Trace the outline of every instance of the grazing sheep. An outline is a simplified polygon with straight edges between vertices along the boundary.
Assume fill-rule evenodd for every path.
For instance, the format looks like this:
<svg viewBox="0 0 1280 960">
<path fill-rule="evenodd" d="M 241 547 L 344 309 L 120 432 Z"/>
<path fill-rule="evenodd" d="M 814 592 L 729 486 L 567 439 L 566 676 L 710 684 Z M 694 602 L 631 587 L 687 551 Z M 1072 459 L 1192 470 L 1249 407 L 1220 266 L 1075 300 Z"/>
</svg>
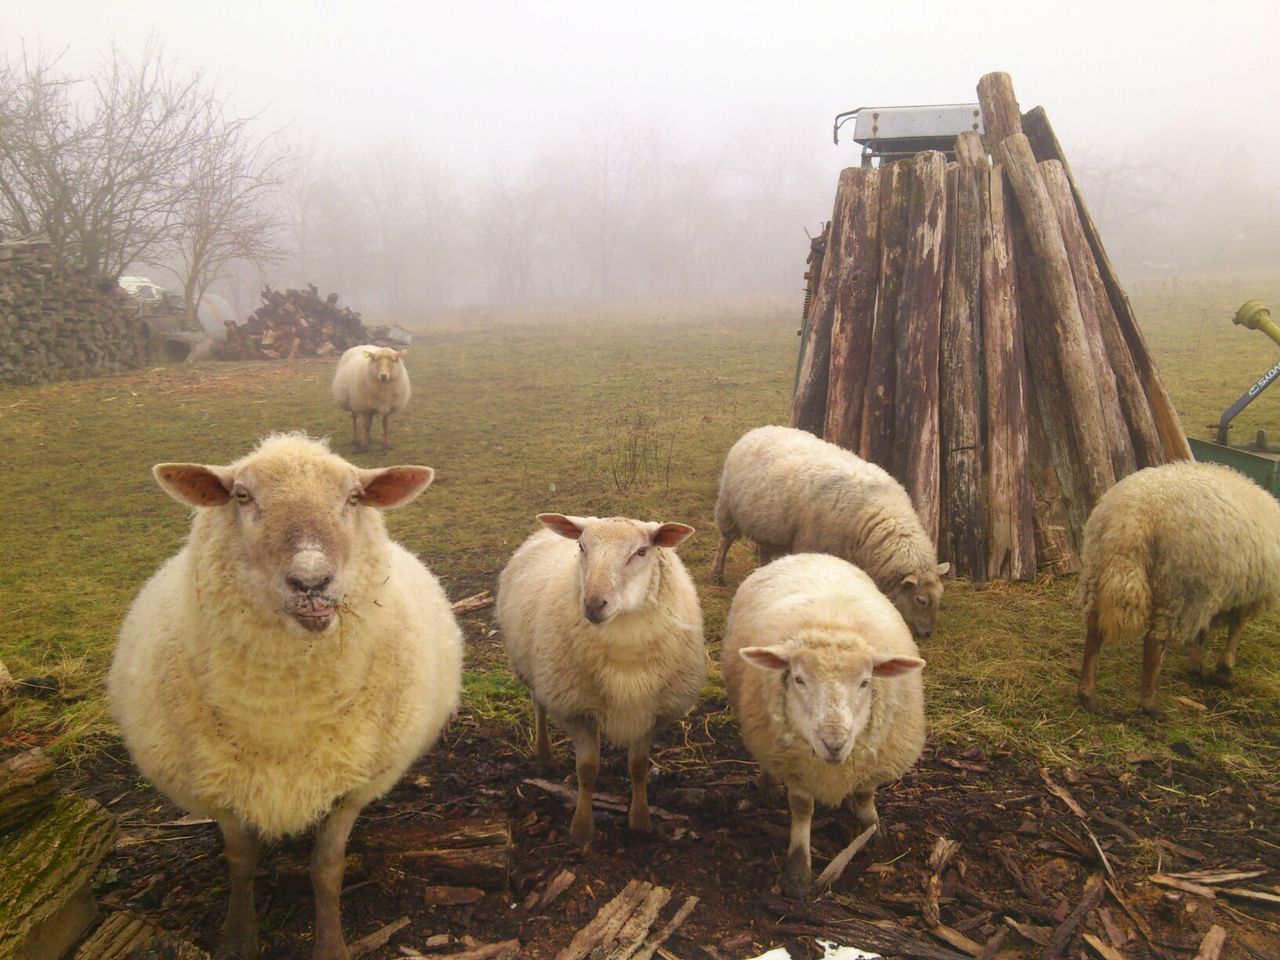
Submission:
<svg viewBox="0 0 1280 960">
<path fill-rule="evenodd" d="M 407 351 L 362 344 L 346 350 L 338 362 L 332 385 L 333 396 L 341 408 L 351 412 L 355 446 L 360 450 L 368 450 L 372 420 L 375 414 L 381 417 L 383 450 L 389 449 L 388 417 L 405 409 L 410 397 L 410 381 L 403 359 Z M 358 415 L 364 422 L 363 439 L 357 420 Z"/>
<path fill-rule="evenodd" d="M 1089 709 L 1098 709 L 1095 687 L 1098 654 L 1103 642 L 1144 635 L 1140 703 L 1143 712 L 1159 717 L 1158 676 L 1167 646 L 1186 647 L 1192 673 L 1208 672 L 1203 663 L 1203 645 L 1209 627 L 1226 625 L 1227 640 L 1216 670 L 1226 680 L 1235 669 L 1237 644 L 1247 619 L 1280 601 L 1280 503 L 1242 474 L 1223 466 L 1185 461 L 1139 470 L 1114 485 L 1097 503 L 1085 527 L 1079 598 L 1087 624 L 1078 699 Z"/>
<path fill-rule="evenodd" d="M 360 470 L 302 434 L 268 436 L 251 454 L 227 466 L 163 463 L 152 470 L 161 487 L 177 500 L 197 507 L 187 544 L 142 587 L 123 624 L 107 682 L 113 711 L 138 769 L 181 808 L 216 819 L 222 831 L 231 878 L 230 904 L 218 955 L 250 958 L 259 956 L 252 886 L 261 842 L 319 824 L 311 865 L 317 910 L 313 955 L 318 960 L 347 958 L 338 908 L 347 838 L 361 807 L 390 789 L 410 764 L 435 742 L 459 701 L 462 637 L 437 579 L 408 551 L 388 539 L 380 510 L 409 503 L 431 483 L 433 470 L 415 465 Z"/>
<path fill-rule="evenodd" d="M 740 724 L 743 740 L 767 776 L 786 785 L 792 817 L 790 845 L 782 879 L 787 896 L 808 896 L 812 886 L 809 836 L 814 802 L 835 806 L 844 800 L 863 828 L 879 823 L 874 801 L 875 787 L 900 777 L 915 764 L 923 748 L 925 730 L 921 668 L 925 665 L 900 614 L 865 573 L 840 558 L 824 554 L 794 554 L 757 569 L 739 586 L 728 615 L 721 660 L 730 705 Z"/>
<path fill-rule="evenodd" d="M 545 768 L 552 760 L 546 717 L 570 733 L 574 743 L 579 789 L 570 837 L 577 843 L 588 843 L 593 835 L 592 794 L 598 773 L 600 736 L 628 747 L 632 794 L 628 826 L 645 832 L 651 828 L 646 792 L 653 735 L 688 712 L 696 703 L 706 672 L 701 610 L 693 582 L 673 548 L 694 532 L 687 524 L 540 514 L 538 518 L 546 527 L 523 542 L 500 575 L 496 608 L 512 670 L 530 690 L 535 713 L 537 759 Z"/>
<path fill-rule="evenodd" d="M 936 552 L 902 486 L 882 468 L 800 429 L 767 425 L 747 432 L 729 451 L 724 464 L 716 510 L 720 539 L 711 575 L 721 585 L 726 557 L 734 541 L 742 534 L 759 545 L 761 564 L 785 553 L 821 552 L 841 557 L 865 570 L 897 608 L 918 638 L 932 634 L 943 589 L 940 577 L 950 569 L 949 563 L 936 563 Z"/>
</svg>

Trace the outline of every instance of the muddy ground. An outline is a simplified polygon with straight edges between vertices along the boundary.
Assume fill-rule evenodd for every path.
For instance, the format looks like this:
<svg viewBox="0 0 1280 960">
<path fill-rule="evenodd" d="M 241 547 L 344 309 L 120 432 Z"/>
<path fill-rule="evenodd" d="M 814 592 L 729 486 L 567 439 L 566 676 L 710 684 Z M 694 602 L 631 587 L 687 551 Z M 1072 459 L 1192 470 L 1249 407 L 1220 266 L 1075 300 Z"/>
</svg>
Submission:
<svg viewBox="0 0 1280 960">
<path fill-rule="evenodd" d="M 1229 782 L 1193 761 L 1160 763 L 1136 754 L 1126 771 L 1055 769 L 1046 773 L 1014 751 L 930 744 L 916 771 L 878 793 L 882 835 L 857 855 L 828 898 L 816 905 L 779 903 L 777 880 L 789 820 L 785 800 L 756 786 L 755 771 L 721 705 L 707 704 L 657 752 L 649 802 L 664 811 L 657 840 L 627 836 L 624 813 L 596 811 L 597 839 L 589 853 L 570 847 L 567 801 L 525 781 L 537 775 L 525 752 L 524 732 L 463 716 L 389 796 L 369 807 L 356 826 L 342 910 L 348 939 L 358 939 L 403 916 L 410 922 L 370 956 L 389 959 L 426 951 L 429 938 L 450 935 L 440 954 L 465 950 L 464 936 L 486 944 L 518 937 L 521 957 L 552 957 L 633 877 L 671 888 L 663 921 L 692 894 L 700 901 L 664 947 L 669 957 L 745 958 L 784 944 L 795 957 L 819 957 L 818 934 L 855 946 L 866 940 L 850 930 L 845 917 L 893 926 L 921 941 L 920 954 L 953 950 L 926 931 L 923 913 L 931 852 L 940 836 L 959 842 L 959 849 L 940 877 L 941 923 L 981 946 L 1015 922 L 999 949 L 1006 960 L 1046 956 L 1045 940 L 1073 914 L 1092 874 L 1114 873 L 1113 885 L 1055 955 L 1098 957 L 1081 938 L 1086 933 L 1128 958 L 1191 959 L 1214 923 L 1226 929 L 1226 960 L 1280 959 L 1280 908 L 1232 895 L 1210 899 L 1157 886 L 1150 875 L 1222 868 L 1268 872 L 1227 886 L 1280 894 L 1280 845 L 1274 788 Z M 216 829 L 212 824 L 182 825 L 182 813 L 142 782 L 122 750 L 102 757 L 70 786 L 105 803 L 122 819 L 123 837 L 99 876 L 98 895 L 107 910 L 130 908 L 212 950 L 225 907 L 226 881 Z M 506 819 L 513 834 L 509 888 L 461 905 L 428 905 L 423 897 L 440 879 L 415 876 L 411 866 L 370 855 L 364 842 L 370 834 L 475 817 Z M 309 837 L 277 844 L 263 860 L 257 887 L 265 957 L 307 958 L 313 909 L 306 871 Z M 814 822 L 815 868 L 819 868 L 849 840 L 849 817 L 829 811 Z M 625 759 L 609 750 L 598 786 L 602 792 L 627 793 Z M 566 869 L 575 875 L 569 888 L 544 907 L 539 901 L 549 882 Z M 571 787 L 571 762 L 561 743 L 557 773 Z"/>
</svg>

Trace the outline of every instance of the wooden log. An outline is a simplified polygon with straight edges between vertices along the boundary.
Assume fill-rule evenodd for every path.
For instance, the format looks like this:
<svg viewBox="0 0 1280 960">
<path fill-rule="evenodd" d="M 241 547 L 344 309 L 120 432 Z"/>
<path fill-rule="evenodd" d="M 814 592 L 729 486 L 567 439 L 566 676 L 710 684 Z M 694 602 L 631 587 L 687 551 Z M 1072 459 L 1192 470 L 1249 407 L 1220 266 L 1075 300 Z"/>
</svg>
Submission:
<svg viewBox="0 0 1280 960">
<path fill-rule="evenodd" d="M 58 790 L 54 775 L 54 764 L 38 747 L 9 757 L 0 764 L 0 835 L 4 835 L 32 819 L 55 802 Z"/>
<path fill-rule="evenodd" d="M 953 573 L 979 581 L 986 579 L 986 491 L 984 483 L 980 398 L 982 394 L 980 347 L 980 303 L 982 216 L 979 180 L 986 172 L 975 166 L 957 165 L 947 173 L 947 220 L 948 250 L 940 338 L 940 416 L 942 492 L 939 559 L 951 561 Z"/>
<path fill-rule="evenodd" d="M 823 438 L 853 452 L 858 449 L 863 400 L 866 387 L 870 344 L 873 327 L 880 258 L 878 240 L 879 194 L 879 171 L 874 169 L 855 169 L 840 247 L 841 266 L 831 336 L 830 371 Z"/>
<path fill-rule="evenodd" d="M 425 826 L 408 826 L 396 823 L 377 824 L 364 832 L 360 845 L 375 856 L 394 862 L 399 869 L 437 884 L 476 887 L 485 890 L 502 890 L 507 888 L 510 869 L 511 831 L 507 820 L 472 819 Z"/>
<path fill-rule="evenodd" d="M 895 353 L 897 307 L 907 249 L 907 217 L 911 186 L 910 161 L 897 161 L 880 168 L 880 205 L 879 214 L 880 264 L 875 314 L 869 352 L 866 388 L 864 395 L 858 454 L 888 469 L 892 466 L 894 443 L 896 362 Z"/>
<path fill-rule="evenodd" d="M 0 848 L 0 956 L 28 960 L 58 960 L 78 941 L 98 914 L 89 886 L 101 860 L 113 847 L 118 831 L 114 818 L 95 801 L 64 794 L 47 812 L 7 838 Z"/>
<path fill-rule="evenodd" d="M 1006 208 L 1003 168 L 997 165 L 979 173 L 980 203 L 983 210 L 981 284 L 982 330 L 987 419 L 986 465 L 987 469 L 988 522 L 987 573 L 989 577 L 1022 580 L 1034 579 L 1036 569 L 1030 478 L 1027 470 L 1028 440 L 1025 399 L 1026 385 L 1025 351 L 1018 311 L 1017 283 L 1008 212 Z"/>
<path fill-rule="evenodd" d="M 126 910 L 109 914 L 88 939 L 81 944 L 74 955 L 74 960 L 135 960 L 140 957 L 160 956 L 170 960 L 209 960 L 209 954 L 192 944 L 158 928 L 136 913 Z"/>
<path fill-rule="evenodd" d="M 994 149 L 1006 170 L 1027 235 L 1030 259 L 1043 289 L 1045 311 L 1022 316 L 1025 328 L 1040 328 L 1051 345 L 1066 391 L 1058 400 L 1069 408 L 1071 433 L 1089 510 L 1115 481 L 1105 437 L 1105 427 L 1095 372 L 1061 229 L 1026 136 L 1016 133 L 1007 137 Z"/>
<path fill-rule="evenodd" d="M 974 131 L 966 131 L 957 136 L 955 151 L 957 162 L 962 166 L 972 167 L 988 165 L 987 153 L 983 143 L 982 135 Z"/>
<path fill-rule="evenodd" d="M 830 369 L 831 334 L 837 296 L 841 257 L 839 248 L 845 212 L 854 189 L 854 168 L 847 168 L 840 174 L 832 216 L 828 230 L 828 242 L 822 265 L 822 273 L 811 308 L 801 365 L 790 414 L 790 425 L 821 437 L 826 417 L 825 410 Z"/>
<path fill-rule="evenodd" d="M 938 541 L 940 500 L 939 359 L 943 277 L 945 264 L 946 192 L 946 159 L 940 151 L 926 151 L 913 157 L 907 224 L 907 251 L 895 324 L 895 383 L 911 386 L 895 392 L 894 454 L 891 471 L 908 491 L 926 534 L 935 545 Z"/>
<path fill-rule="evenodd" d="M 1038 161 L 1055 160 L 1061 162 L 1069 182 L 1083 229 L 1107 294 L 1108 301 L 1141 383 L 1154 424 L 1160 438 L 1164 459 L 1142 464 L 1153 465 L 1170 460 L 1191 459 L 1191 453 L 1176 410 L 1164 386 L 1153 357 L 1145 341 L 1132 306 L 1106 251 L 1099 231 L 1043 108 L 1038 106 L 1022 117 L 1024 129 Z M 1129 422 L 1139 456 L 1143 457 L 1138 430 Z"/>
<path fill-rule="evenodd" d="M 13 712 L 16 699 L 16 688 L 12 677 L 2 661 L 0 661 L 0 737 L 4 736 L 12 729 L 14 720 Z"/>
<path fill-rule="evenodd" d="M 1114 478 L 1120 479 L 1137 469 L 1135 455 L 1121 403 L 1115 375 L 1103 338 L 1100 306 L 1093 280 L 1096 267 L 1078 216 L 1064 169 L 1059 161 L 1053 160 L 1037 164 L 1058 219 L 1080 307 L 1101 404 L 1106 443 L 1109 450 Z M 1106 303 L 1105 292 L 1100 300 Z"/>
<path fill-rule="evenodd" d="M 1060 568 L 1058 558 L 1075 556 L 1089 507 L 1072 428 L 1073 412 L 1065 379 L 1056 357 L 1056 337 L 1045 317 L 1051 313 L 1040 272 L 1035 267 L 1030 256 L 1018 256 L 1015 261 L 1018 279 L 1019 313 L 1024 319 L 1023 329 L 1028 377 L 1026 397 L 1029 440 L 1029 470 L 1033 494 L 1033 509 L 1038 567 L 1048 564 L 1048 573 Z M 1014 247 L 1021 252 L 1030 250 L 1023 219 L 1015 215 L 1012 219 Z"/>
<path fill-rule="evenodd" d="M 1009 73 L 993 72 L 983 76 L 978 80 L 977 91 L 982 114 L 984 133 L 988 150 L 994 156 L 996 147 L 1008 137 L 1022 132 L 1021 116 Z"/>
</svg>

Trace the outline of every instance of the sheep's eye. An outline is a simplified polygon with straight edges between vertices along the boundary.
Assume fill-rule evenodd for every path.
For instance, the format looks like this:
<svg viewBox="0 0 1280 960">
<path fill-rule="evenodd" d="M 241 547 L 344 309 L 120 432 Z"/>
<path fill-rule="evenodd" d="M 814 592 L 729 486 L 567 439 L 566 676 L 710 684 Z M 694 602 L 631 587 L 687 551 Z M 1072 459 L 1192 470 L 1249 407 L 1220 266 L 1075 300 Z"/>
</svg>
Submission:
<svg viewBox="0 0 1280 960">
<path fill-rule="evenodd" d="M 804 679 L 798 676 L 793 676 L 794 682 L 796 686 L 801 687 L 805 687 L 806 683 Z"/>
<path fill-rule="evenodd" d="M 869 686 L 870 682 L 870 678 L 864 678 L 860 684 L 860 688 L 865 688 Z"/>
<path fill-rule="evenodd" d="M 234 497 L 240 504 L 248 504 L 252 499 L 252 497 L 248 490 L 242 487 L 237 487 L 233 492 Z"/>
<path fill-rule="evenodd" d="M 580 540 L 579 543 L 579 549 L 580 553 L 585 554 L 586 551 L 585 546 Z"/>
<path fill-rule="evenodd" d="M 923 607 L 927 607 L 930 601 L 927 597 L 923 596 L 917 596 L 916 599 L 917 604 Z"/>
<path fill-rule="evenodd" d="M 350 505 L 357 505 L 361 502 L 362 494 L 360 490 L 356 489 L 349 494 L 347 501 Z"/>
<path fill-rule="evenodd" d="M 641 547 L 635 552 L 634 556 L 639 557 L 643 557 L 647 555 L 648 549 L 647 547 Z"/>
</svg>

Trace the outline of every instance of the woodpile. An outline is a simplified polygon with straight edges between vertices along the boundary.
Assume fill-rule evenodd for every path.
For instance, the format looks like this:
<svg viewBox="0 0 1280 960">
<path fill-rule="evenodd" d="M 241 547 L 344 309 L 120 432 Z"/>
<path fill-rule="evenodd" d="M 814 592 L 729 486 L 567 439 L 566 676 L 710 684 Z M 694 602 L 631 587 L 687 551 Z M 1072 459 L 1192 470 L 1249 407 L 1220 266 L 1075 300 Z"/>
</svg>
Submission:
<svg viewBox="0 0 1280 960">
<path fill-rule="evenodd" d="M 350 347 L 373 341 L 358 312 L 338 306 L 338 294 L 334 293 L 322 298 L 313 284 L 305 290 L 290 289 L 283 291 L 264 288 L 261 295 L 263 303 L 243 324 L 227 322 L 227 339 L 220 349 L 222 358 L 232 360 L 257 359 L 290 359 L 313 356 L 337 356 Z"/>
<path fill-rule="evenodd" d="M 811 250 L 806 297 L 806 331 L 790 422 L 888 469 L 909 492 L 923 523 L 955 573 L 972 578 L 1032 579 L 1038 571 L 1054 574 L 1078 570 L 1082 530 L 1090 509 L 1115 481 L 1139 468 L 1191 457 L 1177 415 L 1091 215 L 1043 108 L 1021 114 L 1008 75 L 994 72 L 977 84 L 985 133 L 967 132 L 957 137 L 954 163 L 932 150 L 874 168 L 846 168 L 840 177 L 831 221 Z"/>
<path fill-rule="evenodd" d="M 67 267 L 56 259 L 51 243 L 43 241 L 0 241 L 0 383 L 27 384 L 115 373 L 145 365 L 148 332 L 134 304 L 112 280 Z"/>
</svg>

